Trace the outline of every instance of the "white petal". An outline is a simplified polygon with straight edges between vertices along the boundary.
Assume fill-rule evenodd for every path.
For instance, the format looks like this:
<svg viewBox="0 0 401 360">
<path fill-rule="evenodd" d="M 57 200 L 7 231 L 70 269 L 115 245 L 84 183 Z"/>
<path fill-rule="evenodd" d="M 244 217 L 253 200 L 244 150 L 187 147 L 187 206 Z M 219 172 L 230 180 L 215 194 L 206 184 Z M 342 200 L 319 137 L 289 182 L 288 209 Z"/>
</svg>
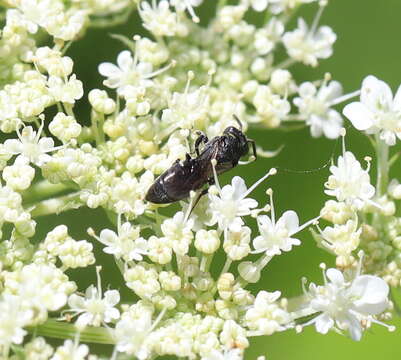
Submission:
<svg viewBox="0 0 401 360">
<path fill-rule="evenodd" d="M 114 231 L 107 229 L 103 229 L 105 230 L 102 230 L 99 237 L 99 241 L 106 245 L 111 245 L 115 244 L 118 240 L 118 237 Z"/>
<path fill-rule="evenodd" d="M 326 334 L 330 328 L 334 325 L 334 320 L 331 318 L 326 314 L 322 314 L 315 318 L 315 327 L 318 332 L 324 334 Z"/>
<path fill-rule="evenodd" d="M 285 228 L 290 232 L 288 233 L 293 234 L 297 232 L 299 227 L 299 220 L 297 215 L 295 211 L 289 210 L 290 211 L 286 211 L 278 221 L 276 225 L 279 226 L 283 221 L 285 224 Z"/>
<path fill-rule="evenodd" d="M 392 92 L 389 86 L 384 82 L 371 75 L 370 75 L 363 80 L 361 91 L 361 102 L 365 105 L 371 110 L 374 111 L 378 109 L 378 105 L 383 105 L 390 108 L 393 100 Z"/>
<path fill-rule="evenodd" d="M 374 125 L 373 118 L 371 111 L 363 104 L 359 102 L 353 102 L 353 103 L 346 105 L 343 110 L 343 114 L 348 118 L 356 129 L 361 130 L 366 130 Z"/>
<path fill-rule="evenodd" d="M 23 145 L 19 140 L 15 139 L 9 139 L 4 142 L 4 150 L 9 153 L 13 154 L 17 154 L 22 152 L 23 150 Z"/>
<path fill-rule="evenodd" d="M 133 64 L 133 59 L 131 55 L 131 52 L 127 50 L 125 50 L 120 53 L 117 58 L 117 63 L 120 69 L 124 70 L 122 71 L 126 71 L 130 70 Z"/>
<path fill-rule="evenodd" d="M 326 274 L 327 278 L 334 284 L 338 286 L 342 286 L 344 283 L 344 278 L 342 272 L 334 268 L 329 268 L 328 270 L 327 268 Z"/>
<path fill-rule="evenodd" d="M 387 298 L 389 291 L 389 287 L 385 281 L 378 277 L 370 275 L 361 275 L 355 279 L 351 286 L 350 290 L 352 294 L 359 299 L 353 302 L 357 311 L 366 314 L 376 315 L 382 312 L 387 308 L 388 304 Z"/>
<path fill-rule="evenodd" d="M 257 236 L 253 241 L 253 245 L 255 250 L 258 252 L 260 252 L 265 251 L 265 250 L 267 247 L 267 241 L 265 237 L 261 236 Z"/>
<path fill-rule="evenodd" d="M 247 190 L 246 184 L 242 178 L 238 176 L 236 176 L 233 178 L 231 183 L 234 191 L 233 196 L 234 199 L 240 199 L 242 196 Z"/>
<path fill-rule="evenodd" d="M 108 77 L 112 77 L 119 76 L 121 75 L 121 71 L 117 66 L 113 64 L 108 62 L 104 62 L 104 63 L 99 64 L 98 69 L 99 73 L 103 76 Z"/>
<path fill-rule="evenodd" d="M 108 305 L 113 306 L 120 302 L 120 295 L 118 291 L 116 290 L 109 290 L 105 292 L 104 296 L 105 300 Z"/>
</svg>

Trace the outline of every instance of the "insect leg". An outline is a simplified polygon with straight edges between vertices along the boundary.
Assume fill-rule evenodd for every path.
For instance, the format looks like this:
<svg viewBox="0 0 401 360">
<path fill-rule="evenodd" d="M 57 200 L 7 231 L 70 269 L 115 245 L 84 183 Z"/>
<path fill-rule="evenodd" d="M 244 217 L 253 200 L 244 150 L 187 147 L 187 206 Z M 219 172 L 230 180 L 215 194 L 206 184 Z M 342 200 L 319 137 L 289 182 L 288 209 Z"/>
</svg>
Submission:
<svg viewBox="0 0 401 360">
<path fill-rule="evenodd" d="M 199 137 L 196 139 L 195 144 L 195 150 L 198 157 L 200 154 L 199 149 L 199 145 L 203 142 L 205 144 L 209 141 L 208 138 L 203 132 L 199 131 Z"/>
<path fill-rule="evenodd" d="M 250 163 L 256 160 L 257 156 L 256 149 L 255 141 L 251 139 L 247 139 L 247 143 L 250 143 L 252 145 L 253 155 L 251 155 L 247 161 L 239 161 L 238 163 L 241 165 L 245 165 Z"/>
<path fill-rule="evenodd" d="M 196 206 L 200 200 L 202 196 L 206 195 L 208 192 L 209 188 L 207 188 L 203 190 L 202 191 L 197 197 L 194 203 L 193 204 L 188 216 L 188 219 L 189 217 Z"/>
<path fill-rule="evenodd" d="M 257 159 L 256 144 L 254 140 L 252 139 L 247 139 L 247 142 L 251 144 L 252 145 L 253 155 L 255 160 Z"/>
</svg>

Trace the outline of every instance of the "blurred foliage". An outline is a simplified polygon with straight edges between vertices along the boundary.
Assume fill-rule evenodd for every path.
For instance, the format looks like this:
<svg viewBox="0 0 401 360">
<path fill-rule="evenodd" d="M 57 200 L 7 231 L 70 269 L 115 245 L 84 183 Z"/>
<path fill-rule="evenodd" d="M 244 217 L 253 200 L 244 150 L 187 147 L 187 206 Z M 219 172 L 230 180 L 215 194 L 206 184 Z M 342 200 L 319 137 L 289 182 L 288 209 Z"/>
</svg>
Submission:
<svg viewBox="0 0 401 360">
<path fill-rule="evenodd" d="M 298 81 L 315 80 L 323 77 L 324 72 L 330 72 L 334 78 L 343 84 L 345 93 L 359 88 L 362 80 L 367 74 L 373 74 L 391 85 L 394 91 L 401 82 L 400 58 L 401 54 L 401 23 L 399 19 L 401 12 L 401 0 L 376 1 L 372 0 L 331 0 L 323 15 L 321 23 L 331 26 L 338 35 L 333 56 L 316 69 L 299 66 L 293 69 Z M 272 159 L 260 159 L 255 163 L 235 169 L 222 177 L 222 183 L 228 183 L 234 175 L 242 175 L 250 185 L 272 167 L 278 167 L 279 173 L 258 188 L 253 195 L 262 204 L 268 200 L 264 192 L 267 187 L 273 187 L 276 213 L 280 214 L 287 209 L 295 209 L 303 223 L 316 216 L 327 198 L 323 191 L 328 174 L 328 165 L 341 151 L 340 141 L 329 141 L 325 139 L 311 139 L 308 129 L 291 132 L 269 131 L 251 131 L 247 134 L 259 144 L 267 150 L 277 149 L 282 143 L 286 145 L 278 156 Z M 359 343 L 334 333 L 323 336 L 311 328 L 298 335 L 293 331 L 255 339 L 247 353 L 247 359 L 253 359 L 260 355 L 267 355 L 267 359 L 351 359 L 362 358 L 366 360 L 378 358 L 391 359 L 401 358 L 401 339 L 400 330 L 390 334 L 384 327 L 374 326 Z M 309 280 L 322 283 L 322 276 L 318 266 L 322 261 L 333 266 L 333 259 L 321 250 L 317 249 L 308 231 L 304 231 L 301 237 L 303 244 L 290 253 L 275 258 L 264 271 L 264 279 L 257 286 L 269 290 L 281 290 L 285 296 L 295 296 L 301 292 L 301 277 L 306 276 Z M 84 38 L 72 45 L 67 54 L 74 59 L 77 76 L 84 84 L 86 93 L 93 88 L 101 87 L 101 79 L 96 66 L 102 61 L 115 61 L 117 55 L 125 45 L 109 37 L 109 32 L 131 36 L 135 33 L 145 34 L 136 12 L 126 24 L 109 29 L 91 29 Z M 73 237 L 77 239 L 87 238 L 86 229 L 91 226 L 97 231 L 112 225 L 102 211 L 81 210 L 39 220 L 37 239 L 41 238 L 50 225 L 67 224 Z M 105 288 L 111 286 L 120 290 L 125 301 L 132 301 L 131 292 L 123 284 L 120 274 L 111 257 L 103 253 L 100 245 L 95 243 L 97 260 L 103 265 L 102 277 Z M 373 155 L 367 138 L 353 130 L 347 122 L 346 146 L 360 159 L 367 155 Z M 79 282 L 80 289 L 84 290 L 95 278 L 95 268 L 70 272 L 71 276 Z M 85 96 L 78 104 L 77 113 L 84 123 L 89 123 L 89 105 Z M 313 18 L 316 8 L 315 4 L 301 8 L 299 14 L 309 20 Z M 201 18 L 210 15 L 212 0 L 207 0 L 198 12 Z M 401 329 L 401 321 L 396 316 L 393 323 Z M 400 165 L 395 165 L 394 174 L 401 174 Z"/>
</svg>

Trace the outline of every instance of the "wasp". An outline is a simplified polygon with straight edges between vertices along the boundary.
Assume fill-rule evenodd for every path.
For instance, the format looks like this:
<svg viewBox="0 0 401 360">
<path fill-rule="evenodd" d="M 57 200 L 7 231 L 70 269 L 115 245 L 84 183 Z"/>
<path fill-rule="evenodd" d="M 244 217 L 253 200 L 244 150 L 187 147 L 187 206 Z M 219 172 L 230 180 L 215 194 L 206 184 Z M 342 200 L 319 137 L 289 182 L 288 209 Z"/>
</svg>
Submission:
<svg viewBox="0 0 401 360">
<path fill-rule="evenodd" d="M 242 157 L 249 153 L 249 144 L 251 144 L 254 158 L 256 160 L 256 148 L 255 141 L 246 137 L 242 130 L 242 124 L 236 116 L 235 118 L 239 125 L 239 129 L 233 126 L 227 127 L 221 136 L 217 136 L 209 140 L 205 134 L 201 133 L 195 142 L 195 148 L 196 158 L 187 153 L 184 161 L 176 160 L 171 167 L 159 176 L 150 187 L 145 197 L 147 201 L 158 204 L 163 204 L 175 202 L 189 197 L 191 191 L 195 191 L 201 189 L 205 184 L 214 185 L 214 175 L 213 166 L 211 161 L 215 158 L 215 170 L 218 175 L 236 167 Z M 206 188 L 198 198 L 197 202 L 202 195 L 208 193 Z M 202 143 L 204 144 L 203 150 L 199 151 Z"/>
</svg>

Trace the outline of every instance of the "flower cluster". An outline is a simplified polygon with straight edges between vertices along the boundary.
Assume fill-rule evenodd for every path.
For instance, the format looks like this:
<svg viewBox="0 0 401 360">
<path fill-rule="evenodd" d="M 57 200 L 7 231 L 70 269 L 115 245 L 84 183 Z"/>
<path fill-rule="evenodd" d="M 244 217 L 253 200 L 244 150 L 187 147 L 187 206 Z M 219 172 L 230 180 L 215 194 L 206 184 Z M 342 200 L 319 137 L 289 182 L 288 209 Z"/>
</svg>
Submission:
<svg viewBox="0 0 401 360">
<path fill-rule="evenodd" d="M 165 355 L 205 359 L 242 359 L 250 338 L 315 324 L 317 332 L 346 331 L 357 341 L 372 323 L 389 319 L 392 304 L 388 299 L 389 286 L 401 286 L 401 218 L 396 216 L 396 200 L 401 199 L 401 185 L 395 179 L 388 183 L 389 149 L 400 137 L 400 91 L 393 97 L 389 86 L 371 75 L 364 80 L 361 91 L 343 95 L 341 84 L 327 74 L 319 81 L 296 80 L 289 68 L 296 63 L 313 67 L 331 55 L 336 36 L 331 27 L 318 25 L 327 0 L 240 0 L 231 5 L 219 0 L 214 17 L 206 24 L 201 23 L 196 10 L 203 0 L 76 0 L 5 0 L 5 21 L 0 40 L 0 130 L 7 138 L 0 145 L 0 350 L 2 358 L 24 355 L 27 359 L 96 359 L 84 341 L 111 344 L 113 360 L 127 356 L 145 360 Z M 370 183 L 370 158 L 365 169 L 345 146 L 325 185 L 326 194 L 335 198 L 327 202 L 319 215 L 302 223 L 294 209 L 276 217 L 272 188 L 267 190 L 268 199 L 253 199 L 253 190 L 278 170 L 264 170 L 261 178 L 248 188 L 240 176 L 233 177 L 230 184 L 221 187 L 216 173 L 238 164 L 217 163 L 216 154 L 205 160 L 208 192 L 189 192 L 174 214 L 145 198 L 149 188 L 173 163 L 181 165 L 207 146 L 200 139 L 219 137 L 228 126 L 239 127 L 235 117 L 241 118 L 241 132 L 254 125 L 270 128 L 291 128 L 300 124 L 310 127 L 312 137 L 324 136 L 332 140 L 344 134 L 342 115 L 333 107 L 360 94 L 361 101 L 348 104 L 342 112 L 356 128 L 372 136 L 378 158 L 378 183 Z M 271 259 L 300 246 L 299 232 L 312 225 L 318 229 L 311 231 L 319 246 L 335 255 L 337 269 L 327 269 L 324 285 L 311 284 L 300 300 L 282 298 L 280 291 L 254 293 L 246 287 L 259 281 Z M 136 10 L 149 37 L 113 35 L 127 47 L 117 55 L 116 64 L 104 62 L 97 67 L 106 89 L 86 89 L 74 72 L 74 60 L 66 54 L 72 41 L 78 41 L 90 26 L 111 26 L 125 21 Z M 103 210 L 111 221 L 98 231 L 89 227 L 87 239 L 75 240 L 70 226 L 59 223 L 42 236 L 35 225 L 47 226 L 47 216 L 83 208 Z M 103 293 L 99 262 L 93 244 L 104 246 L 102 251 L 111 257 L 130 297 L 124 299 L 113 284 Z M 96 263 L 96 281 L 82 294 L 74 280 L 77 268 L 89 268 Z M 291 29 L 287 19 L 304 3 L 315 3 L 317 12 L 310 24 L 301 17 Z M 75 102 L 86 97 L 91 107 L 90 124 L 78 115 Z M 47 337 L 65 337 L 64 343 L 54 349 L 47 341 Z M 257 26 L 249 20 L 255 12 L 263 14 L 264 21 Z M 276 152 L 255 148 L 258 155 L 273 156 Z M 332 222 L 332 226 L 317 225 L 320 218 Z M 366 257 L 358 262 L 355 255 L 361 249 Z M 300 325 L 298 321 L 307 315 L 313 319 Z M 204 133 L 200 138 L 195 129 Z"/>
</svg>

